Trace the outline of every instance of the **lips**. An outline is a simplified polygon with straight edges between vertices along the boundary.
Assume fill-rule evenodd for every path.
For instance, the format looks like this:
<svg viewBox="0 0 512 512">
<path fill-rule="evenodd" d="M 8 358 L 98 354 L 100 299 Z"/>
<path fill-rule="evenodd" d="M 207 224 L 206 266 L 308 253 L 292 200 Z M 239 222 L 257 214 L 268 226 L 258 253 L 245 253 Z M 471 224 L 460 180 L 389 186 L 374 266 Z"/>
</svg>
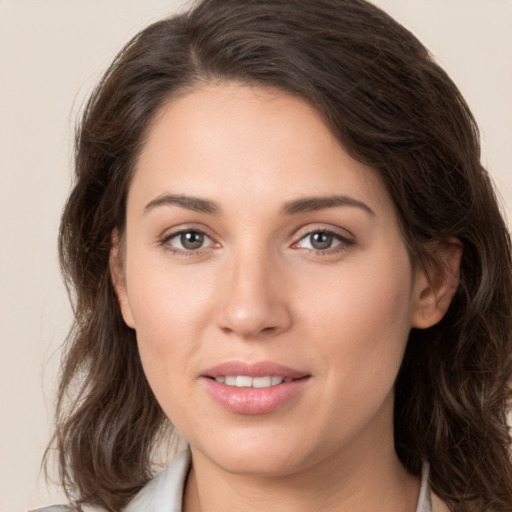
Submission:
<svg viewBox="0 0 512 512">
<path fill-rule="evenodd" d="M 219 404 L 229 411 L 235 413 L 253 415 L 270 413 L 279 409 L 298 397 L 307 385 L 310 380 L 311 375 L 295 369 L 271 362 L 246 363 L 238 361 L 228 361 L 215 366 L 204 371 L 201 376 L 208 394 Z"/>
</svg>

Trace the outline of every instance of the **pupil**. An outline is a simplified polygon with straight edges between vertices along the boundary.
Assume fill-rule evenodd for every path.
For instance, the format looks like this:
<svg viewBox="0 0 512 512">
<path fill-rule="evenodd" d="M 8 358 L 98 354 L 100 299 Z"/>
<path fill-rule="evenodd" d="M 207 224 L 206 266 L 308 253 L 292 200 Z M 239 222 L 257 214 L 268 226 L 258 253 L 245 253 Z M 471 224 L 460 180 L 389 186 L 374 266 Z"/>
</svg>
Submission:
<svg viewBox="0 0 512 512">
<path fill-rule="evenodd" d="M 314 233 L 311 237 L 311 245 L 316 249 L 322 250 L 323 249 L 327 249 L 331 246 L 332 242 L 333 236 L 326 233 Z"/>
<path fill-rule="evenodd" d="M 191 231 L 192 232 L 186 232 L 181 234 L 180 240 L 182 245 L 185 249 L 196 249 L 201 247 L 204 241 L 204 235 L 200 233 Z"/>
</svg>

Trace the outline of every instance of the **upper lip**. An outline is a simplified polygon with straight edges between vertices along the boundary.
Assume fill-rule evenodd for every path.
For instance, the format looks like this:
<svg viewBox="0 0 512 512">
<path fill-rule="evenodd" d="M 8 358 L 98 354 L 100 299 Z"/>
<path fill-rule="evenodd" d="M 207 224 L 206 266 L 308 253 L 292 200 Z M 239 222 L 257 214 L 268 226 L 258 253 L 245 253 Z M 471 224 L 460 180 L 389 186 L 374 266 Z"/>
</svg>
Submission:
<svg viewBox="0 0 512 512">
<path fill-rule="evenodd" d="M 224 376 L 247 376 L 254 377 L 277 376 L 285 378 L 299 379 L 310 375 L 306 372 L 300 371 L 281 364 L 269 361 L 251 362 L 247 362 L 234 360 L 232 361 L 226 361 L 206 369 L 200 374 L 204 377 L 214 378 Z"/>
</svg>

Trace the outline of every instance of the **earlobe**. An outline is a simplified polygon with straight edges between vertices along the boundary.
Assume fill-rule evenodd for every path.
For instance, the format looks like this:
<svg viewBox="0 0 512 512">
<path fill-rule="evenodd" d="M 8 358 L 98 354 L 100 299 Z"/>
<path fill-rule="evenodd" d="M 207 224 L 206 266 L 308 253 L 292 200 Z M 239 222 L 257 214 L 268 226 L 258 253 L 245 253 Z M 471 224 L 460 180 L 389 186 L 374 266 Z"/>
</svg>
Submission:
<svg viewBox="0 0 512 512">
<path fill-rule="evenodd" d="M 125 278 L 123 268 L 123 263 L 121 254 L 120 241 L 117 232 L 114 232 L 112 236 L 112 246 L 109 261 L 109 269 L 112 282 L 117 298 L 121 313 L 126 324 L 131 328 L 135 328 L 132 310 L 129 302 Z"/>
<path fill-rule="evenodd" d="M 431 262 L 427 268 L 418 268 L 416 272 L 413 294 L 413 308 L 411 322 L 411 327 L 423 329 L 433 326 L 442 319 L 449 307 L 458 287 L 460 263 L 462 255 L 462 243 L 454 237 L 450 237 L 441 241 L 430 244 L 428 248 L 431 255 Z"/>
</svg>

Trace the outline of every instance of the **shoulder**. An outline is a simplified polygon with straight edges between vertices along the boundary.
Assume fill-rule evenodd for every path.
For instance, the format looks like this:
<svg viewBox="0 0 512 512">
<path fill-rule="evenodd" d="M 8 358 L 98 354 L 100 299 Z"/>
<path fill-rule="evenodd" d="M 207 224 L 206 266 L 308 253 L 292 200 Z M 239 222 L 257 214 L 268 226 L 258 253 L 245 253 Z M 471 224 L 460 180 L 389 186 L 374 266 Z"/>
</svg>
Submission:
<svg viewBox="0 0 512 512">
<path fill-rule="evenodd" d="M 76 509 L 69 505 L 53 505 L 45 507 L 31 510 L 28 512 L 76 512 Z M 105 512 L 104 510 L 96 507 L 85 506 L 83 509 L 84 512 Z"/>
<path fill-rule="evenodd" d="M 126 507 L 122 512 L 181 512 L 181 505 L 184 486 L 191 462 L 190 452 L 186 450 L 174 458 L 171 463 L 165 471 L 148 482 Z M 77 512 L 74 508 L 68 505 L 54 505 L 29 511 L 30 512 Z M 106 512 L 101 509 L 94 507 L 83 507 L 84 512 Z"/>
<path fill-rule="evenodd" d="M 164 472 L 148 482 L 133 499 L 124 510 L 124 512 L 181 512 L 181 507 L 185 483 L 190 468 L 191 462 L 190 452 L 187 450 L 175 458 Z"/>
</svg>

